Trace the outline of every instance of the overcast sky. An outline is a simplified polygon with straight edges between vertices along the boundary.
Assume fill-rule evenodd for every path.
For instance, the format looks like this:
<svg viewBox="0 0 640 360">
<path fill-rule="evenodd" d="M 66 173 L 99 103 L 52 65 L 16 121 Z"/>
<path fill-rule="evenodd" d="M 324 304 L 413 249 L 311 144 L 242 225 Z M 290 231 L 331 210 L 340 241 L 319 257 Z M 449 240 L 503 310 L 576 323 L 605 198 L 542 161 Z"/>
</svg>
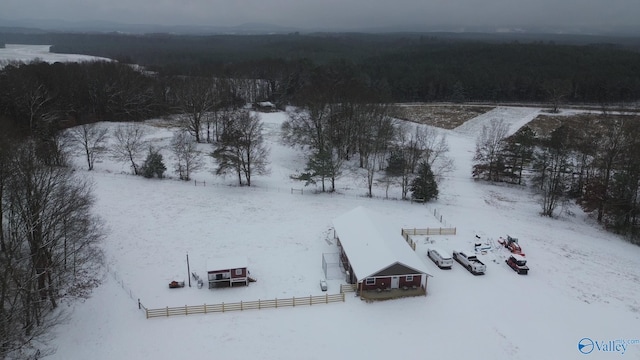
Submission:
<svg viewBox="0 0 640 360">
<path fill-rule="evenodd" d="M 457 26 L 586 26 L 590 27 L 613 26 L 637 26 L 640 21 L 640 0 L 0 0 L 0 18 L 13 20 L 24 19 L 57 19 L 71 21 L 88 21 L 103 20 L 136 24 L 195 25 L 230 26 L 256 22 L 304 28 L 331 28 L 350 29 L 395 26 L 436 26 L 440 25 Z"/>
</svg>

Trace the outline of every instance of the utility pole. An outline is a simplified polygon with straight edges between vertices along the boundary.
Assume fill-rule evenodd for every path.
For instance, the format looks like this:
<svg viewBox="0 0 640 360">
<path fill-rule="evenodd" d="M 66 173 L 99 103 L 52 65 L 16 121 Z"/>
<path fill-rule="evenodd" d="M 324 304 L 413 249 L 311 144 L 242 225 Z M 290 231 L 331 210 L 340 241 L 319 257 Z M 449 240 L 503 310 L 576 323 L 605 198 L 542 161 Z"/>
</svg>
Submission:
<svg viewBox="0 0 640 360">
<path fill-rule="evenodd" d="M 188 284 L 190 288 L 191 286 L 191 277 L 189 261 L 188 252 L 186 255 L 187 264 L 188 274 Z"/>
</svg>

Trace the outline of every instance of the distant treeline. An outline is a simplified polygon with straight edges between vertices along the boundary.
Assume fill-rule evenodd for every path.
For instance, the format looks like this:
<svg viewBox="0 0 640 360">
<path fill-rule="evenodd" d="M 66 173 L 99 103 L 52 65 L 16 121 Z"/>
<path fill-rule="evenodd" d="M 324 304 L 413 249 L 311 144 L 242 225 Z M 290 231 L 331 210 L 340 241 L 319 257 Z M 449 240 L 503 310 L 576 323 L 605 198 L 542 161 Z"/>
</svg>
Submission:
<svg viewBox="0 0 640 360">
<path fill-rule="evenodd" d="M 164 75 L 191 75 L 261 79 L 289 86 L 272 93 L 271 101 L 278 103 L 294 103 L 296 92 L 314 79 L 333 78 L 333 82 L 355 84 L 354 89 L 366 89 L 381 99 L 392 102 L 421 101 L 516 101 L 592 103 L 603 104 L 636 101 L 640 95 L 640 40 L 633 38 L 611 38 L 570 36 L 541 38 L 469 34 L 464 35 L 439 34 L 302 34 L 242 35 L 193 36 L 160 34 L 138 35 L 108 34 L 0 34 L 0 42 L 42 43 L 53 44 L 52 52 L 86 54 L 112 58 L 125 63 L 137 63 Z"/>
<path fill-rule="evenodd" d="M 13 128 L 17 134 L 32 135 L 46 141 L 60 129 L 80 123 L 85 123 L 103 120 L 118 121 L 132 121 L 144 119 L 169 112 L 163 99 L 163 88 L 159 79 L 147 76 L 131 67 L 114 62 L 72 63 L 60 63 L 50 64 L 43 62 L 29 64 L 18 66 L 9 65 L 0 70 L 0 125 L 2 129 Z"/>
</svg>

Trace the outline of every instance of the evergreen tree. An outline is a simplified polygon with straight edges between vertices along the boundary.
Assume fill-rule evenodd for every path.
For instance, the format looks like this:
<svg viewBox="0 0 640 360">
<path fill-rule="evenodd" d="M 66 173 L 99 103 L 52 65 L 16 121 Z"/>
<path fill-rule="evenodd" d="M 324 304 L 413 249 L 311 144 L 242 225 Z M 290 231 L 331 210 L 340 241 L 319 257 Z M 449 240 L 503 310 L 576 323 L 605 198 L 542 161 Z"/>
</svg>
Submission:
<svg viewBox="0 0 640 360">
<path fill-rule="evenodd" d="M 335 179 L 339 174 L 339 166 L 340 160 L 330 151 L 324 150 L 313 153 L 309 158 L 306 165 L 305 172 L 293 178 L 298 180 L 305 181 L 305 186 L 311 184 L 316 184 L 317 181 L 320 181 L 322 188 L 322 192 L 326 192 L 325 181 L 328 179 Z M 335 190 L 334 183 L 332 182 L 331 192 Z"/>
<path fill-rule="evenodd" d="M 150 147 L 149 152 L 145 161 L 143 165 L 142 171 L 142 175 L 146 178 L 153 178 L 155 175 L 159 178 L 163 178 L 166 167 L 163 161 L 162 155 L 156 150 Z"/>
<path fill-rule="evenodd" d="M 417 177 L 411 182 L 412 200 L 417 201 L 427 202 L 433 199 L 437 199 L 438 193 L 437 184 L 433 173 L 428 163 L 423 161 L 419 165 Z"/>
</svg>

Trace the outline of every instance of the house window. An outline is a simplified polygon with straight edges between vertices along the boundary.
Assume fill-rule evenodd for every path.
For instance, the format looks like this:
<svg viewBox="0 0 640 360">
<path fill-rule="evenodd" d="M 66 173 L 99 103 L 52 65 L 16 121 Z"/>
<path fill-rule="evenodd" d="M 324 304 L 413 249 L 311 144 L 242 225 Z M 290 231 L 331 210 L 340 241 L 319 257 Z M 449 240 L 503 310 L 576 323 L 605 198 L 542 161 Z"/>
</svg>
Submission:
<svg viewBox="0 0 640 360">
<path fill-rule="evenodd" d="M 412 282 L 413 280 L 413 275 L 407 275 L 405 278 L 406 281 L 408 282 Z"/>
<path fill-rule="evenodd" d="M 375 285 L 375 278 L 367 278 L 366 281 L 366 285 Z"/>
<path fill-rule="evenodd" d="M 235 275 L 242 275 L 243 273 L 243 269 L 239 268 L 240 269 L 235 269 Z"/>
</svg>

